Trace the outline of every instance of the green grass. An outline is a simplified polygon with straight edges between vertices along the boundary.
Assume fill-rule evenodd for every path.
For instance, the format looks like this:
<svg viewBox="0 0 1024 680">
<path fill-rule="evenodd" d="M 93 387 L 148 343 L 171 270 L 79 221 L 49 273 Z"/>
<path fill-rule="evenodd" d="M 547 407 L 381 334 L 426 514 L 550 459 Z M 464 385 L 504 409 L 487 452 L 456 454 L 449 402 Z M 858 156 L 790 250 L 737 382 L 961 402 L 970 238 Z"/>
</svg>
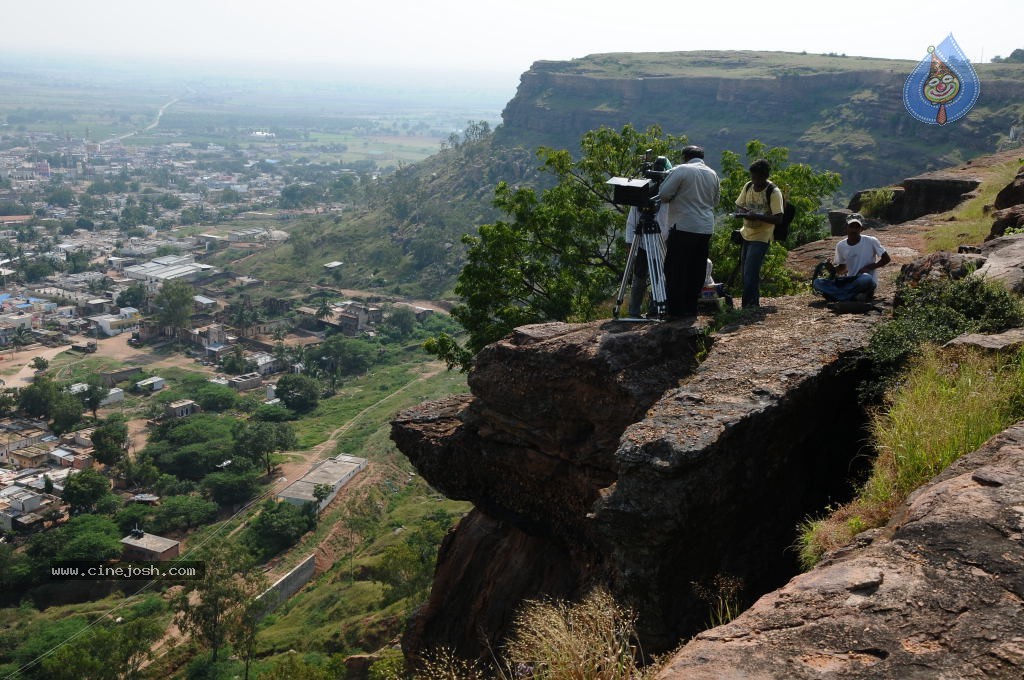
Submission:
<svg viewBox="0 0 1024 680">
<path fill-rule="evenodd" d="M 972 350 L 943 350 L 927 346 L 913 363 L 905 379 L 888 397 L 888 408 L 872 417 L 872 432 L 877 455 L 869 475 L 853 501 L 836 509 L 824 519 L 809 520 L 802 525 L 798 541 L 801 562 L 805 568 L 813 567 L 824 553 L 846 544 L 859 532 L 886 524 L 893 511 L 915 490 L 926 483 L 960 457 L 977 449 L 989 438 L 1006 428 L 1021 416 L 1024 391 L 1024 355 L 1017 354 L 1009 360 Z"/>
<path fill-rule="evenodd" d="M 926 236 L 928 252 L 949 251 L 955 252 L 960 244 L 981 244 L 990 232 L 993 220 L 991 213 L 985 212 L 985 207 L 992 204 L 997 193 L 1010 183 L 1021 167 L 1020 161 L 1010 161 L 1002 165 L 991 168 L 981 186 L 979 195 L 951 211 L 936 216 L 935 220 L 937 224 Z"/>
</svg>

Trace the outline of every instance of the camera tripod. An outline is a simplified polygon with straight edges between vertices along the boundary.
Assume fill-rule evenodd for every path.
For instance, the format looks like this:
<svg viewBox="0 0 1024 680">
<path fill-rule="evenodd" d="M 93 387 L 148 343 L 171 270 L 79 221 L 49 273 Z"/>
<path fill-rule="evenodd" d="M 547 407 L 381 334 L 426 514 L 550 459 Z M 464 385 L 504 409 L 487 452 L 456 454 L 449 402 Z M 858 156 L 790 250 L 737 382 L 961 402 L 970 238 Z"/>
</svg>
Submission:
<svg viewBox="0 0 1024 680">
<path fill-rule="evenodd" d="M 638 249 L 643 248 L 645 254 L 651 291 L 651 302 L 647 317 L 649 319 L 664 319 L 667 309 L 667 300 L 665 279 L 663 265 L 665 257 L 665 245 L 662 239 L 660 227 L 655 216 L 659 205 L 657 200 L 653 200 L 651 206 L 637 208 L 639 214 L 624 273 L 618 292 L 612 316 L 618 320 L 627 285 L 632 279 Z"/>
</svg>

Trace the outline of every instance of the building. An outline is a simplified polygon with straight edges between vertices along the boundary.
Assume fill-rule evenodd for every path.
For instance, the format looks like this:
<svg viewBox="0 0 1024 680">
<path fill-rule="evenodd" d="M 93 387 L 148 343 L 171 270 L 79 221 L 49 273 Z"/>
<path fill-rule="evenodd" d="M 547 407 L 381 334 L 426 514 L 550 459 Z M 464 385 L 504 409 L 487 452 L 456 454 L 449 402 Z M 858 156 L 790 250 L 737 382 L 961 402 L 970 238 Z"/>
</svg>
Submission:
<svg viewBox="0 0 1024 680">
<path fill-rule="evenodd" d="M 301 507 L 306 504 L 317 502 L 314 492 L 316 485 L 325 484 L 330 486 L 332 490 L 319 504 L 318 511 L 322 509 L 331 502 L 343 486 L 368 465 L 366 459 L 341 454 L 332 458 L 322 461 L 315 466 L 300 479 L 294 482 L 284 489 L 278 496 L 278 500 L 288 502 Z"/>
<path fill-rule="evenodd" d="M 126 331 L 137 328 L 141 320 L 141 315 L 138 309 L 130 307 L 123 307 L 115 314 L 105 314 L 88 317 L 89 321 L 93 323 L 95 327 L 101 331 L 107 336 L 114 336 Z"/>
<path fill-rule="evenodd" d="M 200 412 L 200 407 L 196 402 L 190 399 L 183 399 L 170 402 L 165 406 L 164 413 L 165 417 L 170 418 L 182 418 Z"/>
<path fill-rule="evenodd" d="M 137 389 L 144 392 L 154 392 L 158 391 L 166 386 L 166 381 L 161 377 L 157 376 L 153 376 L 134 383 Z"/>
<path fill-rule="evenodd" d="M 228 386 L 238 391 L 242 391 L 256 388 L 262 384 L 262 375 L 258 372 L 252 372 L 228 378 Z"/>
<path fill-rule="evenodd" d="M 121 540 L 123 547 L 123 559 L 128 560 L 163 561 L 171 560 L 179 556 L 181 542 L 174 540 L 146 533 L 136 527 L 129 535 Z"/>
</svg>

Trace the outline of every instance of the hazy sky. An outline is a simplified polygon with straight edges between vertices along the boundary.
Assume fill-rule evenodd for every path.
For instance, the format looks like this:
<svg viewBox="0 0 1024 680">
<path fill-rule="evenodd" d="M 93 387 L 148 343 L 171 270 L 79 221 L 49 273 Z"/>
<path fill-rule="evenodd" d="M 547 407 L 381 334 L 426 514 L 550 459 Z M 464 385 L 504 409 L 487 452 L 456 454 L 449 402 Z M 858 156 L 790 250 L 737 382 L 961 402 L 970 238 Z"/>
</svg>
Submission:
<svg viewBox="0 0 1024 680">
<path fill-rule="evenodd" d="M 1024 6 L 1021 0 L 986 0 L 973 2 L 874 0 L 840 3 L 721 0 L 650 2 L 619 0 L 509 0 L 500 3 L 483 0 L 287 0 L 171 0 L 160 3 L 135 0 L 4 0 L 1 14 L 5 28 L 0 47 L 0 68 L 4 52 L 52 52 L 214 62 L 225 68 L 232 63 L 318 64 L 333 69 L 345 66 L 369 76 L 375 68 L 446 72 L 465 71 L 487 76 L 513 90 L 520 74 L 538 59 L 564 60 L 602 52 L 674 51 L 704 49 L 743 49 L 821 52 L 918 60 L 951 32 L 974 63 L 1024 46 L 1020 29 Z"/>
</svg>

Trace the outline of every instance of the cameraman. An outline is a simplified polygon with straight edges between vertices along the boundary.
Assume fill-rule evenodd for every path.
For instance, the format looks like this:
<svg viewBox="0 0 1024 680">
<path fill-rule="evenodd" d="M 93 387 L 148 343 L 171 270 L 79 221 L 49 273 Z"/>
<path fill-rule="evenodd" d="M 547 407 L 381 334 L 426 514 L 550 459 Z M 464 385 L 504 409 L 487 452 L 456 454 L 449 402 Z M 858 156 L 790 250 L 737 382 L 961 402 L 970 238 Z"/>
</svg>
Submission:
<svg viewBox="0 0 1024 680">
<path fill-rule="evenodd" d="M 668 317 L 693 317 L 697 316 L 698 302 L 705 279 L 710 240 L 715 224 L 714 211 L 720 197 L 720 180 L 714 170 L 704 164 L 704 149 L 693 145 L 683 148 L 683 164 L 676 166 L 661 184 L 659 195 L 663 203 L 668 205 L 667 220 L 669 227 L 666 258 L 664 267 L 665 273 Z"/>
<path fill-rule="evenodd" d="M 649 274 L 646 250 L 639 244 L 634 259 L 628 310 L 629 317 L 641 318 L 643 301 L 649 284 Z M 634 206 L 629 209 L 626 223 L 625 240 L 628 246 L 632 245 L 640 219 L 640 210 Z M 668 232 L 667 204 L 661 203 L 655 219 L 660 228 L 662 241 L 666 240 Z M 653 171 L 665 172 L 672 169 L 671 163 L 664 157 L 660 157 L 654 162 Z"/>
</svg>

